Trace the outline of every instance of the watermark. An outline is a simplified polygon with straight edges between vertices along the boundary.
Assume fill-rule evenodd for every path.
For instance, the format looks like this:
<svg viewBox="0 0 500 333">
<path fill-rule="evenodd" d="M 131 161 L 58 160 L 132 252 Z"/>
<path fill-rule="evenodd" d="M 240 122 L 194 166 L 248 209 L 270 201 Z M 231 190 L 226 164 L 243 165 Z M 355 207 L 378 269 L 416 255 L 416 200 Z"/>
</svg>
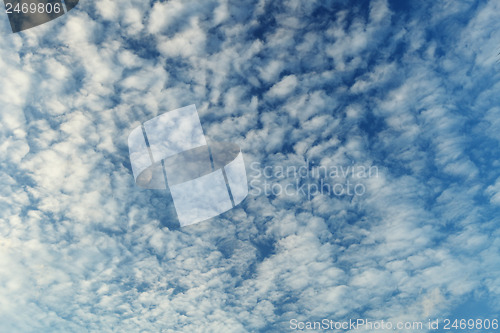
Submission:
<svg viewBox="0 0 500 333">
<path fill-rule="evenodd" d="M 350 319 L 342 321 L 337 321 L 326 318 L 316 321 L 300 321 L 296 319 L 289 320 L 289 329 L 294 330 L 335 330 L 339 331 L 368 330 L 388 330 L 392 331 L 396 330 L 399 332 L 402 330 L 442 330 L 448 331 L 479 330 L 499 330 L 499 323 L 497 318 L 471 318 L 451 319 L 447 318 L 441 319 L 428 319 L 424 321 L 397 321 L 371 320 L 364 318 Z"/>
<path fill-rule="evenodd" d="M 63 15 L 74 8 L 78 4 L 79 0 L 4 0 L 5 9 L 5 13 L 8 17 L 12 32 L 15 33 L 35 27 L 53 20 Z"/>
<path fill-rule="evenodd" d="M 168 185 L 181 227 L 203 221 L 219 215 L 231 209 L 243 201 L 248 193 L 248 186 L 245 166 L 241 149 L 234 143 L 207 143 L 195 105 L 185 107 L 168 112 L 149 120 L 132 130 L 128 138 L 128 144 L 131 164 L 135 182 L 138 186 L 148 189 L 166 189 Z"/>
<path fill-rule="evenodd" d="M 366 179 L 379 177 L 379 170 L 377 166 L 356 164 L 348 165 L 314 165 L 307 159 L 304 164 L 299 166 L 295 165 L 268 165 L 264 166 L 259 162 L 253 162 L 250 166 L 250 194 L 257 196 L 263 194 L 266 196 L 294 196 L 298 195 L 304 197 L 310 200 L 317 195 L 322 195 L 340 197 L 346 196 L 349 197 L 365 195 L 367 191 L 366 184 Z"/>
</svg>

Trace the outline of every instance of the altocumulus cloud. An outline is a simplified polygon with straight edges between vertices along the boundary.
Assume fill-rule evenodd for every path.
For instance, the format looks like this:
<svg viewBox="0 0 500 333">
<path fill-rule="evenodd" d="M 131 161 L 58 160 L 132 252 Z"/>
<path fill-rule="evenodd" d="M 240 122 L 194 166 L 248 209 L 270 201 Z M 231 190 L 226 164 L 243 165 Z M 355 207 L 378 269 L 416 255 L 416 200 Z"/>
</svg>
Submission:
<svg viewBox="0 0 500 333">
<path fill-rule="evenodd" d="M 0 182 L 0 331 L 24 332 L 151 331 L 280 332 L 288 329 L 290 320 L 344 319 L 362 317 L 389 320 L 420 320 L 459 313 L 468 299 L 476 302 L 485 315 L 500 311 L 499 229 L 498 116 L 500 10 L 498 2 L 425 2 L 417 7 L 401 7 L 398 2 L 292 1 L 183 1 L 151 2 L 127 0 L 119 1 L 83 1 L 66 16 L 20 34 L 0 38 L 0 101 L 1 105 Z M 126 144 L 130 130 L 162 112 L 196 103 L 208 139 L 237 142 L 243 149 L 247 165 L 255 162 L 268 167 L 299 166 L 307 162 L 317 166 L 376 165 L 379 176 L 360 180 L 367 192 L 362 196 L 251 195 L 240 206 L 210 221 L 179 229 L 169 192 L 141 190 L 134 185 Z"/>
</svg>

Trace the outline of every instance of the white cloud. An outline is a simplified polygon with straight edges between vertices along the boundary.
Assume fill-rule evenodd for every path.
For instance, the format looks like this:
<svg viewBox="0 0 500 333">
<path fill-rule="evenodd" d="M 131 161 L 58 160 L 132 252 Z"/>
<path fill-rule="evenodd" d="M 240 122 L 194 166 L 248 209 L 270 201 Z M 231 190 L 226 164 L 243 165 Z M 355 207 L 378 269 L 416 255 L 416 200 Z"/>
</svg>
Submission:
<svg viewBox="0 0 500 333">
<path fill-rule="evenodd" d="M 490 185 L 486 190 L 486 193 L 489 194 L 491 203 L 496 205 L 500 205 L 500 178 L 498 178 L 495 183 L 494 185 Z"/>
<path fill-rule="evenodd" d="M 366 19 L 356 7 L 333 11 L 321 2 L 251 3 L 169 1 L 153 4 L 130 0 L 116 5 L 86 2 L 54 23 L 57 29 L 45 26 L 1 39 L 0 82 L 1 121 L 0 260 L 6 269 L 0 275 L 0 322 L 8 331 L 199 331 L 282 331 L 289 318 L 347 318 L 355 314 L 391 318 L 416 318 L 441 315 L 469 294 L 485 288 L 494 299 L 499 292 L 497 227 L 494 208 L 500 201 L 496 158 L 489 155 L 497 143 L 498 86 L 492 73 L 492 51 L 497 22 L 493 2 L 475 8 L 456 4 L 428 4 L 405 18 L 383 1 L 370 2 Z M 321 166 L 363 164 L 379 166 L 379 176 L 361 180 L 367 191 L 363 197 L 312 196 L 309 200 L 301 195 L 251 196 L 240 206 L 219 218 L 180 231 L 168 193 L 136 189 L 128 162 L 126 139 L 131 128 L 165 111 L 194 103 L 198 106 L 205 132 L 210 139 L 235 141 L 243 147 L 246 163 L 260 162 L 262 166 L 301 166 L 307 159 Z M 435 26 L 445 19 L 454 24 L 453 37 Z M 425 29 L 419 24 L 424 16 L 430 20 Z M 286 185 L 294 180 L 286 179 L 271 181 Z"/>
<path fill-rule="evenodd" d="M 281 81 L 272 86 L 268 93 L 269 97 L 284 97 L 288 95 L 293 92 L 298 85 L 298 80 L 296 76 L 294 75 L 289 75 L 285 77 L 281 80 Z"/>
</svg>

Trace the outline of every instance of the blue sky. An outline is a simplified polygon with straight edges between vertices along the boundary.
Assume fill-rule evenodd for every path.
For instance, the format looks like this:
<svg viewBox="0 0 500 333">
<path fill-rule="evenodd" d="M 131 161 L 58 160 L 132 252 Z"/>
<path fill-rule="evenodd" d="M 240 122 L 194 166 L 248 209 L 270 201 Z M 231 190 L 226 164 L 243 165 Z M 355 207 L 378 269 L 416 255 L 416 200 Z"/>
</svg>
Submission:
<svg viewBox="0 0 500 333">
<path fill-rule="evenodd" d="M 493 1 L 353 1 L 190 1 L 82 0 L 74 10 L 58 19 L 18 34 L 3 33 L 0 38 L 0 268 L 0 332 L 286 332 L 292 319 L 307 320 L 364 318 L 391 321 L 473 317 L 491 318 L 500 312 L 500 219 L 500 119 L 500 3 Z M 143 190 L 134 184 L 126 140 L 131 130 L 158 114 L 195 103 L 207 140 L 236 142 L 243 150 L 249 181 L 254 180 L 252 165 L 262 172 L 265 168 L 377 166 L 377 177 L 329 177 L 331 184 L 353 181 L 365 190 L 362 195 L 310 193 L 251 193 L 239 206 L 211 220 L 180 229 L 169 191 Z M 318 184 L 317 177 L 272 177 L 258 179 L 274 186 Z"/>
</svg>

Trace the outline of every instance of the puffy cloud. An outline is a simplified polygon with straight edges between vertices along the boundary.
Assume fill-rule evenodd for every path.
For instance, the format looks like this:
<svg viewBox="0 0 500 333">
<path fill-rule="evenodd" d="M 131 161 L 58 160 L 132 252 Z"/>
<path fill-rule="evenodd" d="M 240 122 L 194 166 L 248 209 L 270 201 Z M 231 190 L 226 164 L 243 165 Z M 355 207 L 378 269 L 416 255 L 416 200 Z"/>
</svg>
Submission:
<svg viewBox="0 0 500 333">
<path fill-rule="evenodd" d="M 359 317 L 417 320 L 450 312 L 456 303 L 487 290 L 489 307 L 498 310 L 500 272 L 496 267 L 498 260 L 498 158 L 492 153 L 498 145 L 498 78 L 494 63 L 498 5 L 492 2 L 475 7 L 463 2 L 426 3 L 408 13 L 383 0 L 365 4 L 290 1 L 286 2 L 175 1 L 151 3 L 129 0 L 118 3 L 85 1 L 68 14 L 49 24 L 1 38 L 0 77 L 1 129 L 0 261 L 7 269 L 0 273 L 0 321 L 4 330 L 23 331 L 284 331 L 292 318 L 311 320 L 325 317 L 338 320 Z M 243 149 L 249 178 L 281 189 L 298 185 L 294 193 L 253 191 L 239 207 L 209 221 L 180 229 L 168 191 L 145 191 L 134 186 L 126 144 L 129 130 L 160 113 L 193 103 L 197 104 L 205 133 L 210 140 L 237 142 Z M 347 173 L 329 177 L 329 185 L 345 185 L 348 180 L 364 189 L 363 195 L 321 193 L 319 177 L 279 176 L 269 170 L 295 170 L 305 165 L 317 170 L 358 166 L 377 167 L 375 175 L 363 177 Z"/>
</svg>

